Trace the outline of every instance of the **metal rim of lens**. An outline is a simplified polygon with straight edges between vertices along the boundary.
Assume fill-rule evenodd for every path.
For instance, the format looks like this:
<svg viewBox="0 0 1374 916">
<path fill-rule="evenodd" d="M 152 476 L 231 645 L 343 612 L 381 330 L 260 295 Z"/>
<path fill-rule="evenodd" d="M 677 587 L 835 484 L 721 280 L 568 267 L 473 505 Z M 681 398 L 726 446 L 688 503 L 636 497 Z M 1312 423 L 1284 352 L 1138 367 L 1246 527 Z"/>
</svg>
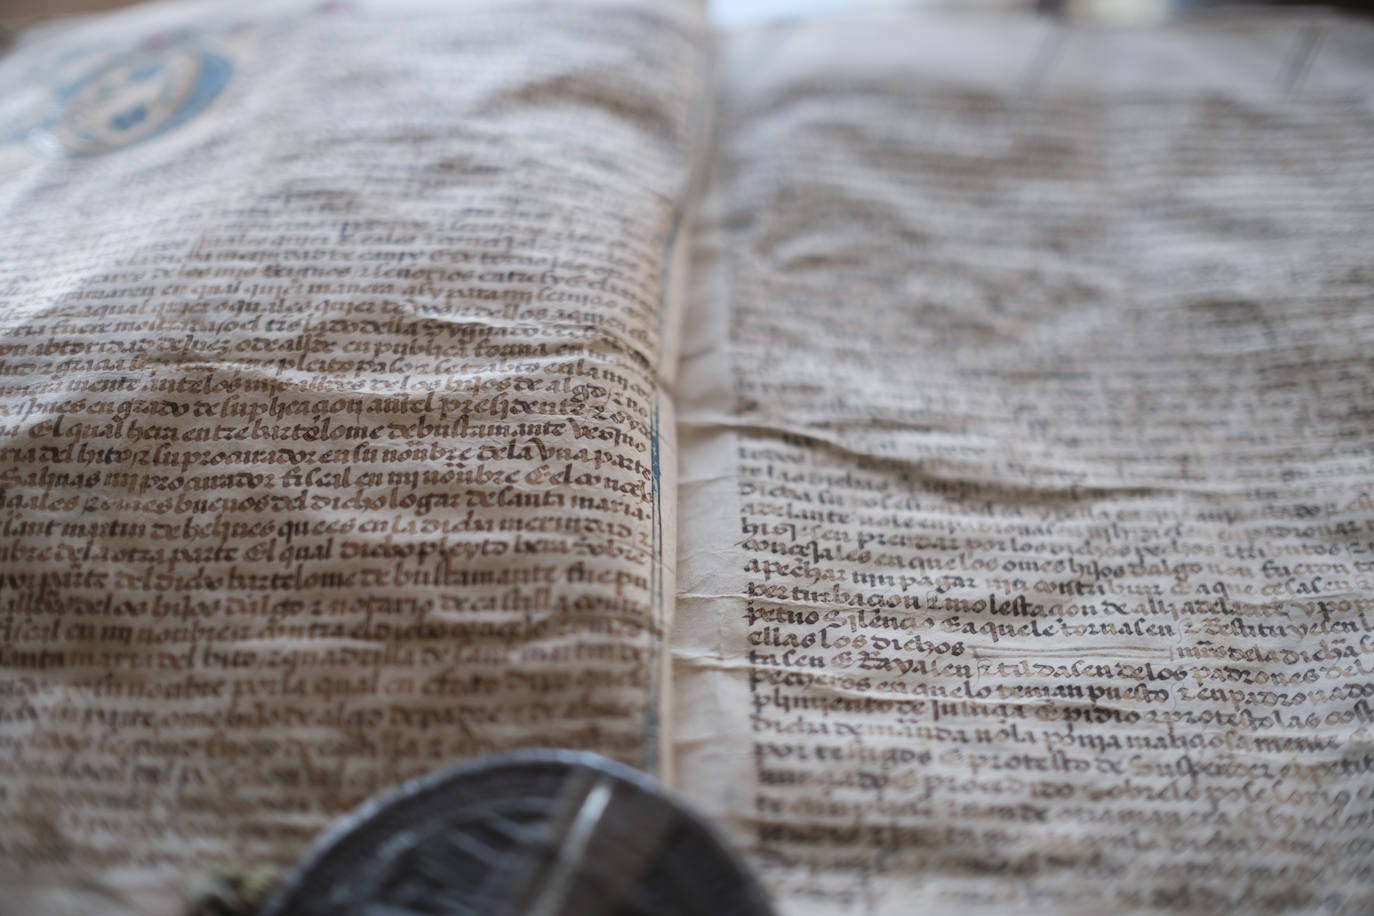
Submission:
<svg viewBox="0 0 1374 916">
<path fill-rule="evenodd" d="M 259 916 L 293 916 L 297 913 L 330 911 L 310 904 L 319 892 L 319 883 L 329 884 L 328 874 L 360 858 L 359 838 L 372 842 L 400 832 L 398 825 L 417 826 L 414 810 L 431 802 L 441 805 L 445 797 L 459 798 L 484 782 L 556 777 L 563 784 L 580 777 L 598 780 L 635 796 L 634 804 L 663 807 L 659 815 L 670 814 L 676 829 L 686 830 L 710 862 L 685 862 L 686 869 L 709 869 L 716 886 L 729 887 L 732 906 L 727 912 L 743 916 L 772 916 L 767 895 L 717 827 L 703 818 L 646 774 L 591 752 L 549 749 L 527 749 L 460 763 L 422 776 L 368 800 L 324 831 L 259 910 Z M 424 821 L 432 829 L 441 829 L 446 823 L 442 814 Z M 357 868 L 349 871 L 359 881 Z M 450 814 L 462 812 L 462 804 Z"/>
</svg>

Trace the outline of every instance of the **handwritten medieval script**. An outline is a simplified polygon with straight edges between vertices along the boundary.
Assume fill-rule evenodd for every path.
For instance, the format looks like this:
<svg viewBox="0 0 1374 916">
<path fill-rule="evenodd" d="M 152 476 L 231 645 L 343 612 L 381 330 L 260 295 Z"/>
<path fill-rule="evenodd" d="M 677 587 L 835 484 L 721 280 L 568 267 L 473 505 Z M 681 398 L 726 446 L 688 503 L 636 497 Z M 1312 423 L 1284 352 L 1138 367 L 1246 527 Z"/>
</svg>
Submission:
<svg viewBox="0 0 1374 916">
<path fill-rule="evenodd" d="M 694 4 L 406 2 L 158 5 L 31 30 L 0 58 L 0 912 L 175 916 L 208 871 L 290 864 L 335 817 L 379 791 L 457 760 L 528 745 L 592 749 L 661 775 L 730 831 L 785 913 L 1366 912 L 1374 903 L 1374 284 L 1367 247 L 1374 221 L 1374 28 L 1334 16 L 1231 16 L 1145 29 L 1085 29 L 1034 18 L 860 16 L 713 35 Z"/>
<path fill-rule="evenodd" d="M 171 9 L 37 36 L 10 54 L 0 83 L 64 74 L 51 115 L 3 160 L 0 352 L 0 854 L 7 912 L 174 912 L 205 863 L 291 862 L 331 819 L 380 790 L 464 757 L 531 744 L 590 749 L 648 768 L 659 758 L 662 645 L 673 598 L 674 415 L 662 388 L 674 365 L 663 289 L 685 193 L 704 47 L 697 23 L 670 10 L 380 4 L 372 9 L 223 5 L 209 18 Z"/>
<path fill-rule="evenodd" d="M 1370 412 L 1374 204 L 1370 70 L 1350 67 L 1356 45 L 1338 36 L 1314 59 L 1314 32 L 1289 20 L 1232 20 L 1141 32 L 1076 31 L 1039 21 L 878 21 L 733 35 L 721 49 L 716 177 L 703 209 L 679 407 L 684 452 L 677 682 L 682 785 L 734 828 L 791 913 L 1366 912 L 1374 902 L 1374 417 Z"/>
</svg>

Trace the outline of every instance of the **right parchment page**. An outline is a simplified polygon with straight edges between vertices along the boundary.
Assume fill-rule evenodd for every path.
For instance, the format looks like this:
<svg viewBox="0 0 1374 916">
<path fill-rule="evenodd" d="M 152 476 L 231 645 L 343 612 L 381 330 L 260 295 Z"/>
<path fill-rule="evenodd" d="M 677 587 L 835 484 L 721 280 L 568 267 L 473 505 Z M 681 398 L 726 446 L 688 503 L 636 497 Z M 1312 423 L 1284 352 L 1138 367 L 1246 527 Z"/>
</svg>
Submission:
<svg viewBox="0 0 1374 916">
<path fill-rule="evenodd" d="M 1374 29 L 1354 21 L 1289 17 L 1213 19 L 1143 30 L 1074 29 L 1040 20 L 851 20 L 756 29 L 721 42 L 716 165 L 696 232 L 695 286 L 680 378 L 681 526 L 674 710 L 678 785 L 732 829 L 789 913 L 1366 912 L 1374 905 L 1374 481 Z"/>
</svg>

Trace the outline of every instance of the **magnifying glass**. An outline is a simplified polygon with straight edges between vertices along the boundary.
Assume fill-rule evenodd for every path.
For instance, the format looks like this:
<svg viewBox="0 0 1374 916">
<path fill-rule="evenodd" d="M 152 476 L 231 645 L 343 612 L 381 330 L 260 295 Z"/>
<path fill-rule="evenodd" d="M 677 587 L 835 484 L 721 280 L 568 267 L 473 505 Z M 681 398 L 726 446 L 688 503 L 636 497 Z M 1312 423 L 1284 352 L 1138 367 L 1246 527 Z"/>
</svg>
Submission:
<svg viewBox="0 0 1374 916">
<path fill-rule="evenodd" d="M 487 758 L 435 772 L 363 805 L 325 833 L 259 911 L 261 916 L 607 916 L 772 916 L 767 895 L 718 831 L 646 775 L 593 753 L 554 750 L 529 750 Z"/>
</svg>

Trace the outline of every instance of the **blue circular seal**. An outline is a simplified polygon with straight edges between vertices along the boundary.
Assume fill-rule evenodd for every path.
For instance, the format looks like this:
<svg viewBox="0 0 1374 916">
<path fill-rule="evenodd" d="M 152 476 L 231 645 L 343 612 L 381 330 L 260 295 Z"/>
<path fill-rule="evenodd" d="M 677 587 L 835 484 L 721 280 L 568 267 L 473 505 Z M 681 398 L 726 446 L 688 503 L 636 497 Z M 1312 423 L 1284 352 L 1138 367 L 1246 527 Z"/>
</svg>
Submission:
<svg viewBox="0 0 1374 916">
<path fill-rule="evenodd" d="M 181 47 L 167 47 L 135 52 L 106 63 L 59 91 L 58 108 L 38 132 L 37 141 L 48 152 L 71 156 L 93 155 L 122 149 L 168 133 L 201 113 L 224 88 L 233 70 L 229 59 L 204 49 Z"/>
</svg>

